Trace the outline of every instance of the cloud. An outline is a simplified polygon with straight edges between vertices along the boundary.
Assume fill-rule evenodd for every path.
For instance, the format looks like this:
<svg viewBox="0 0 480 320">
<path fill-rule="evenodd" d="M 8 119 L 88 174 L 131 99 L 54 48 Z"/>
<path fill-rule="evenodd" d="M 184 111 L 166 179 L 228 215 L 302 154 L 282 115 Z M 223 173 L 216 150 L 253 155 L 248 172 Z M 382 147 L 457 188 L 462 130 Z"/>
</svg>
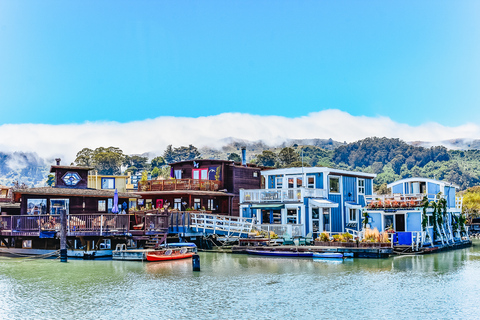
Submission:
<svg viewBox="0 0 480 320">
<path fill-rule="evenodd" d="M 134 154 L 148 152 L 152 154 L 161 155 L 168 144 L 175 146 L 192 144 L 198 147 L 206 146 L 220 148 L 227 137 L 253 141 L 260 140 L 269 145 L 279 144 L 288 139 L 298 139 L 317 138 L 351 142 L 368 137 L 376 136 L 380 137 L 399 138 L 406 141 L 425 141 L 436 142 L 458 138 L 475 139 L 480 137 L 480 126 L 470 123 L 455 127 L 449 127 L 434 123 L 427 123 L 417 126 L 398 123 L 385 116 L 368 117 L 364 116 L 354 116 L 340 110 L 330 109 L 295 118 L 290 118 L 279 116 L 265 116 L 237 113 L 229 113 L 195 118 L 183 117 L 161 117 L 126 123 L 110 122 L 88 122 L 81 124 L 50 125 L 46 124 L 5 124 L 0 126 L 0 151 L 9 152 L 19 151 L 35 152 L 42 157 L 51 160 L 57 156 L 65 160 L 61 163 L 69 163 L 73 161 L 77 152 L 85 147 L 92 148 L 114 146 L 121 148 L 126 154 Z"/>
</svg>

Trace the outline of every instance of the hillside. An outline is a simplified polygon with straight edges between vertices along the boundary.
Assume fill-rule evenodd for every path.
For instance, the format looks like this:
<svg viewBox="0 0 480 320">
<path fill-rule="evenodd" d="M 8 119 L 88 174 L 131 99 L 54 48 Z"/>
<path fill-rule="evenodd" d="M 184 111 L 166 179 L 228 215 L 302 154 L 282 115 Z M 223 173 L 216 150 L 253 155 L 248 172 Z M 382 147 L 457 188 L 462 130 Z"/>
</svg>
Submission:
<svg viewBox="0 0 480 320">
<path fill-rule="evenodd" d="M 255 142 L 231 139 L 225 139 L 225 144 L 221 149 L 203 148 L 199 149 L 202 158 L 217 159 L 227 159 L 233 153 L 241 156 L 241 148 L 245 145 L 247 152 L 247 161 L 261 165 L 281 167 L 293 166 L 325 166 L 349 170 L 376 173 L 377 177 L 374 182 L 377 186 L 403 178 L 418 176 L 444 180 L 457 184 L 462 190 L 480 184 L 480 150 L 450 150 L 442 146 L 422 147 L 429 143 L 408 143 L 398 139 L 381 138 L 373 137 L 346 144 L 328 139 L 320 139 L 290 140 L 276 146 L 269 146 L 259 140 Z M 10 185 L 15 181 L 23 182 L 29 186 L 44 186 L 51 161 L 46 161 L 33 153 L 0 153 L 0 184 Z M 456 146 L 465 146 L 467 142 L 458 140 Z M 479 141 L 469 141 L 470 145 L 477 145 Z"/>
</svg>

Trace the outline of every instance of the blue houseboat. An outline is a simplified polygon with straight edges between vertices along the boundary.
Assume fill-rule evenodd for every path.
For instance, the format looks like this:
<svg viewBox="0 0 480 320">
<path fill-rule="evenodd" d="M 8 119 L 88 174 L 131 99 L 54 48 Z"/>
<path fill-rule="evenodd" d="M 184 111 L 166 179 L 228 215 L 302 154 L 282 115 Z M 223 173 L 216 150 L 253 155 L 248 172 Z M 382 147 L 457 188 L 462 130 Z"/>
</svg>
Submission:
<svg viewBox="0 0 480 320">
<path fill-rule="evenodd" d="M 391 194 L 366 196 L 367 208 L 363 215 L 367 221 L 363 224 L 368 228 L 377 228 L 380 232 L 385 231 L 393 235 L 394 246 L 411 246 L 414 252 L 425 247 L 445 247 L 469 244 L 468 232 L 462 213 L 462 198 L 456 195 L 457 186 L 447 182 L 424 178 L 407 178 L 392 183 L 387 186 L 391 189 Z"/>
<path fill-rule="evenodd" d="M 366 196 L 371 196 L 373 192 L 372 181 L 376 174 L 339 170 L 325 167 L 289 168 L 267 170 L 261 171 L 265 184 L 265 189 L 252 189 L 240 190 L 240 215 L 244 218 L 254 218 L 257 224 L 261 229 L 274 232 L 279 235 L 286 233 L 292 236 L 303 236 L 311 234 L 316 238 L 320 232 L 335 233 L 341 233 L 351 231 L 361 231 L 362 211 L 366 204 Z"/>
</svg>

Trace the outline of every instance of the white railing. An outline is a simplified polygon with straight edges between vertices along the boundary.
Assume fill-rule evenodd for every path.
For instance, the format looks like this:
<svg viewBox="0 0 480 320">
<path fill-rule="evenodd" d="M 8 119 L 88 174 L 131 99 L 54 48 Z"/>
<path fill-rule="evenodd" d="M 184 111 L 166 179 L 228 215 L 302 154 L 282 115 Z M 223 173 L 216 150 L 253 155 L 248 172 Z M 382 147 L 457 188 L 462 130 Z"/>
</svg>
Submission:
<svg viewBox="0 0 480 320">
<path fill-rule="evenodd" d="M 421 231 L 413 231 L 411 232 L 412 242 L 412 251 L 418 251 L 420 247 L 423 247 L 423 241 L 425 237 L 425 232 Z"/>
<path fill-rule="evenodd" d="M 242 235 L 243 234 L 247 234 L 252 231 L 253 225 L 253 218 L 247 218 L 233 217 L 221 215 L 208 214 L 198 213 L 191 213 L 191 227 L 196 229 L 197 232 L 202 231 L 206 233 L 207 230 L 213 231 L 213 234 L 226 234 L 227 237 L 234 234 Z"/>
<path fill-rule="evenodd" d="M 279 236 L 280 237 L 285 234 L 286 234 L 292 237 L 299 237 L 304 236 L 303 231 L 303 225 L 301 224 L 257 224 L 253 226 L 255 229 L 269 233 L 269 232 L 273 232 Z"/>
<path fill-rule="evenodd" d="M 302 187 L 300 188 L 294 188 L 272 189 L 240 189 L 240 203 L 251 203 L 274 202 L 283 202 L 287 201 L 298 202 L 302 202 L 305 197 L 320 198 L 327 198 L 327 189 L 322 189 L 306 188 Z"/>
</svg>

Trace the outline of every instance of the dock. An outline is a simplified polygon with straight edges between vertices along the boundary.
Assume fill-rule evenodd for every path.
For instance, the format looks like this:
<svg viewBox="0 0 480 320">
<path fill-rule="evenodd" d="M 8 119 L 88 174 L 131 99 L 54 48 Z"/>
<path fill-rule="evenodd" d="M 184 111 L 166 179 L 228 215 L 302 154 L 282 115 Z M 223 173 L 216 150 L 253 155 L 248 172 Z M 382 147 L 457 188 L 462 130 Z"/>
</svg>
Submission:
<svg viewBox="0 0 480 320">
<path fill-rule="evenodd" d="M 388 258 L 393 252 L 393 248 L 378 248 L 356 247 L 344 247 L 322 246 L 237 246 L 232 246 L 232 253 L 241 254 L 246 254 L 247 250 L 275 251 L 284 251 L 307 252 L 332 253 L 336 252 L 341 253 L 346 257 L 359 258 Z"/>
</svg>

